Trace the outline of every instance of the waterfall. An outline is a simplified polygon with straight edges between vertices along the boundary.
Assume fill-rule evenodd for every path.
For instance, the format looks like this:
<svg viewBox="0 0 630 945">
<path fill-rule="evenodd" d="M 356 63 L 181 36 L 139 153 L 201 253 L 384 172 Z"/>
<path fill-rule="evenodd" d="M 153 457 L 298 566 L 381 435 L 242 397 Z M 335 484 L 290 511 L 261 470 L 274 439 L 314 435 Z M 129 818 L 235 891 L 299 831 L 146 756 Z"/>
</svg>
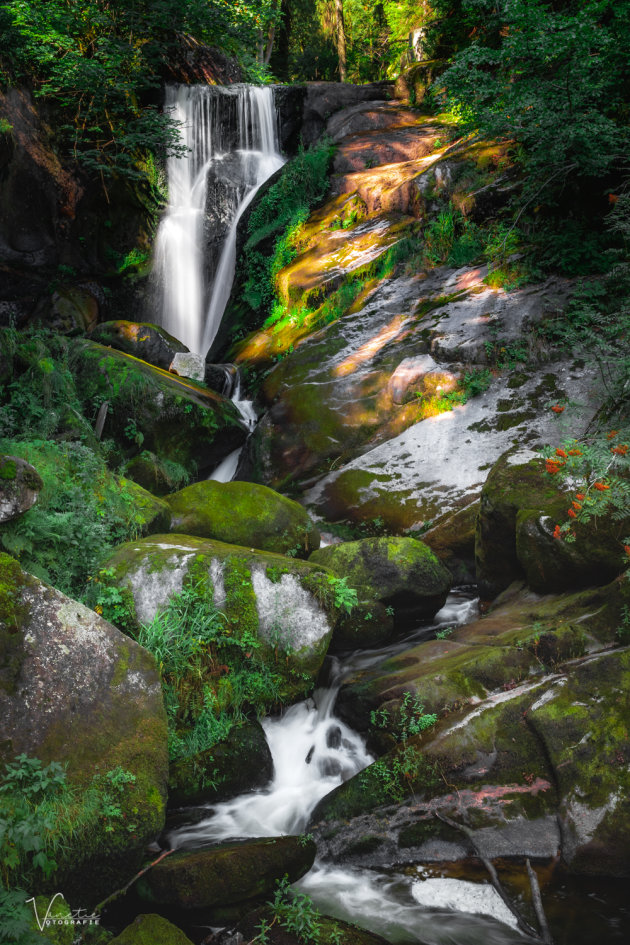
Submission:
<svg viewBox="0 0 630 945">
<path fill-rule="evenodd" d="M 156 238 L 154 281 L 157 290 L 160 324 L 194 352 L 205 356 L 216 334 L 229 296 L 234 274 L 237 227 L 240 218 L 260 187 L 285 161 L 279 152 L 277 125 L 272 89 L 268 87 L 234 86 L 227 87 L 174 85 L 167 87 L 165 107 L 180 124 L 181 140 L 188 150 L 185 157 L 169 157 L 167 167 L 169 201 Z M 223 230 L 224 238 L 214 276 L 210 273 L 206 243 L 216 239 L 217 230 Z M 226 220 L 211 219 L 210 214 L 219 212 L 227 204 Z"/>
</svg>

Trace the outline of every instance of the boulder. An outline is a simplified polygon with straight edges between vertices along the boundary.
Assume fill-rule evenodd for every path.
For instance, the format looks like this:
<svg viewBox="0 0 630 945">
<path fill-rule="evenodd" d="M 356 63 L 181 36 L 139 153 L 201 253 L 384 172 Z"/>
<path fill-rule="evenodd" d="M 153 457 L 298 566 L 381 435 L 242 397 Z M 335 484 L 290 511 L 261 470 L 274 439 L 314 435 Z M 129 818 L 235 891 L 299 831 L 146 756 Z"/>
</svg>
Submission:
<svg viewBox="0 0 630 945">
<path fill-rule="evenodd" d="M 349 586 L 364 592 L 369 588 L 369 597 L 393 608 L 395 625 L 399 628 L 404 628 L 431 617 L 443 606 L 451 586 L 450 574 L 431 550 L 423 543 L 410 538 L 383 537 L 365 539 L 326 547 L 312 554 L 310 560 L 327 567 L 340 577 L 347 578 Z"/>
<path fill-rule="evenodd" d="M 102 565 L 113 574 L 111 579 L 117 586 L 130 588 L 137 621 L 149 622 L 172 595 L 181 592 L 185 581 L 204 579 L 212 591 L 215 606 L 224 614 L 231 632 L 242 638 L 248 635 L 259 642 L 258 657 L 270 662 L 283 680 L 282 700 L 289 700 L 312 684 L 322 664 L 338 614 L 334 606 L 334 593 L 329 582 L 330 572 L 319 564 L 189 536 L 168 534 L 155 536 L 120 546 Z"/>
<path fill-rule="evenodd" d="M 302 139 L 306 148 L 319 139 L 326 128 L 329 117 L 342 109 L 364 102 L 382 101 L 389 98 L 393 89 L 393 82 L 383 81 L 357 85 L 339 82 L 307 82 L 307 92 L 304 104 L 302 131 Z"/>
<path fill-rule="evenodd" d="M 105 346 L 119 350 L 167 371 L 176 354 L 189 352 L 187 347 L 161 327 L 150 323 L 139 323 L 122 320 L 100 323 L 91 333 L 91 340 Z"/>
<path fill-rule="evenodd" d="M 178 907 L 186 910 L 228 906 L 271 894 L 277 881 L 287 874 L 291 883 L 295 882 L 310 869 L 314 861 L 316 849 L 312 840 L 291 836 L 264 838 L 244 842 L 224 844 L 207 849 L 176 852 L 152 868 L 137 884 L 137 892 L 145 901 Z"/>
<path fill-rule="evenodd" d="M 98 818 L 84 837 L 80 829 L 66 838 L 59 854 L 55 889 L 70 890 L 72 902 L 93 903 L 138 869 L 146 844 L 155 838 L 164 825 L 167 777 L 167 726 L 158 671 L 153 657 L 93 611 L 22 571 L 14 559 L 0 554 L 0 717 L 2 721 L 1 742 L 5 761 L 21 753 L 38 758 L 45 764 L 55 761 L 66 766 L 69 783 L 85 789 L 117 768 L 131 773 L 135 779 L 117 800 L 122 817 L 109 826 L 105 818 Z M 127 831 L 125 823 L 134 824 L 134 831 Z"/>
<path fill-rule="evenodd" d="M 36 469 L 23 459 L 19 457 L 0 454 L 0 523 L 12 520 L 27 511 L 36 503 L 39 493 L 43 487 L 43 482 Z"/>
<path fill-rule="evenodd" d="M 630 527 L 630 514 L 616 519 L 609 513 L 585 523 L 579 522 L 574 527 L 574 540 L 570 542 L 554 538 L 555 526 L 567 520 L 567 511 L 575 494 L 564 483 L 558 482 L 545 472 L 545 461 L 540 455 L 527 450 L 512 449 L 502 456 L 491 470 L 482 491 L 475 541 L 477 574 L 481 595 L 490 599 L 515 579 L 525 578 L 530 587 L 542 593 L 575 589 L 590 585 L 605 584 L 624 570 L 623 540 Z"/>
<path fill-rule="evenodd" d="M 199 355 L 188 352 L 182 352 L 175 354 L 169 368 L 169 372 L 178 376 L 190 378 L 196 381 L 204 382 L 206 373 L 205 360 Z"/>
<path fill-rule="evenodd" d="M 93 291 L 87 286 L 66 286 L 58 288 L 52 295 L 51 306 L 46 322 L 47 326 L 63 334 L 78 334 L 88 332 L 97 324 L 99 312 L 99 303 Z"/>
<path fill-rule="evenodd" d="M 477 517 L 479 512 L 479 501 L 474 501 L 452 512 L 439 517 L 428 530 L 422 533 L 422 541 L 430 547 L 451 573 L 456 584 L 475 583 L 476 577 L 474 556 L 475 548 L 475 533 Z"/>
<path fill-rule="evenodd" d="M 132 923 L 128 926 L 117 936 L 110 941 L 110 945 L 159 945 L 192 945 L 190 939 L 178 928 L 162 916 L 155 914 L 143 914 L 137 916 Z"/>
<path fill-rule="evenodd" d="M 221 801 L 265 786 L 273 777 L 273 759 L 263 730 L 259 722 L 248 722 L 230 731 L 225 741 L 193 756 L 172 762 L 169 767 L 169 806 L 182 806 Z"/>
<path fill-rule="evenodd" d="M 393 609 L 376 600 L 359 600 L 349 613 L 343 613 L 336 626 L 330 646 L 330 652 L 336 652 L 352 650 L 361 650 L 384 646 L 394 638 L 394 618 Z M 366 589 L 362 587 L 361 592 L 365 593 Z"/>
<path fill-rule="evenodd" d="M 155 496 L 163 497 L 171 493 L 188 480 L 185 469 L 177 463 L 162 460 L 149 450 L 145 450 L 128 461 L 123 468 L 126 477 L 132 480 Z"/>
<path fill-rule="evenodd" d="M 75 378 L 78 394 L 85 407 L 94 410 L 94 404 L 108 404 L 102 434 L 105 439 L 113 439 L 123 454 L 130 458 L 138 454 L 141 448 L 155 453 L 161 460 L 178 463 L 191 475 L 213 467 L 246 440 L 246 431 L 235 407 L 229 400 L 189 380 L 176 377 L 122 352 L 107 348 L 90 341 L 76 341 L 74 350 Z"/>
<path fill-rule="evenodd" d="M 172 513 L 171 529 L 176 532 L 264 550 L 294 557 L 306 557 L 319 547 L 319 534 L 308 514 L 299 504 L 264 486 L 253 483 L 239 482 L 220 483 L 209 479 L 189 486 L 166 498 Z"/>
</svg>

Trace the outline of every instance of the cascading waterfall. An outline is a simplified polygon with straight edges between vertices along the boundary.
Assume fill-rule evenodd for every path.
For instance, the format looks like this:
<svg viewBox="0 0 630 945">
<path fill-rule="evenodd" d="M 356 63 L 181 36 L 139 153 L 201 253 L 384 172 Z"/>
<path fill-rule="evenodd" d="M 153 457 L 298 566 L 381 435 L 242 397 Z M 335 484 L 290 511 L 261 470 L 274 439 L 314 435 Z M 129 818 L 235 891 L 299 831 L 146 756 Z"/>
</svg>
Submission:
<svg viewBox="0 0 630 945">
<path fill-rule="evenodd" d="M 236 86 L 225 87 L 176 85 L 167 88 L 165 106 L 180 124 L 182 143 L 189 149 L 185 157 L 169 157 L 167 166 L 169 202 L 157 234 L 154 276 L 160 301 L 160 324 L 192 351 L 205 356 L 217 332 L 230 292 L 234 274 L 237 227 L 240 218 L 260 187 L 285 161 L 279 152 L 277 125 L 272 89 L 268 87 Z M 228 216 L 228 226 L 214 278 L 208 277 L 205 249 L 208 181 L 214 175 L 220 187 L 222 171 L 224 192 L 231 190 L 231 212 Z"/>
</svg>

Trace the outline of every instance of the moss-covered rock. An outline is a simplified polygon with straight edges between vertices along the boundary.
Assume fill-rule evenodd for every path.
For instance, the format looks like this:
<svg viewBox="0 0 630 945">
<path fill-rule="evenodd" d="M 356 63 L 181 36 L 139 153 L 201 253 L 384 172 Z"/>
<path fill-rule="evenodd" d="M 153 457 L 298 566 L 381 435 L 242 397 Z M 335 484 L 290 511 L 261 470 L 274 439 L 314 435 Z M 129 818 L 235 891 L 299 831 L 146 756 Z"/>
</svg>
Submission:
<svg viewBox="0 0 630 945">
<path fill-rule="evenodd" d="M 111 945 L 192 945 L 190 939 L 178 928 L 162 916 L 155 914 L 143 914 L 136 917 L 133 922 L 111 941 Z"/>
<path fill-rule="evenodd" d="M 14 519 L 21 515 L 34 505 L 43 486 L 42 480 L 36 469 L 20 457 L 0 454 L 0 523 Z"/>
<path fill-rule="evenodd" d="M 158 673 L 153 656 L 91 610 L 21 571 L 7 556 L 2 556 L 2 571 L 5 587 L 2 632 L 9 630 L 10 648 L 2 647 L 0 714 L 3 720 L 4 760 L 23 753 L 47 763 L 55 761 L 66 765 L 69 783 L 85 788 L 120 767 L 136 778 L 120 798 L 121 819 L 111 827 L 104 817 L 84 836 L 80 829 L 67 838 L 57 857 L 60 869 L 49 883 L 83 905 L 93 904 L 138 868 L 146 844 L 158 834 L 164 823 L 167 777 L 167 742 L 166 719 Z M 125 830 L 125 823 L 134 825 L 133 831 Z"/>
<path fill-rule="evenodd" d="M 283 680 L 282 700 L 289 700 L 309 687 L 318 673 L 327 650 L 333 627 L 339 614 L 334 605 L 334 593 L 329 582 L 330 572 L 319 564 L 218 542 L 181 535 L 156 535 L 143 540 L 122 545 L 102 565 L 112 573 L 111 582 L 130 589 L 137 619 L 143 623 L 152 620 L 158 610 L 189 581 L 203 579 L 215 605 L 226 617 L 229 631 L 241 638 L 259 640 L 257 657 L 269 662 Z"/>
<path fill-rule="evenodd" d="M 347 922 L 320 914 L 317 919 L 319 929 L 318 942 L 322 945 L 333 945 L 340 941 L 345 945 L 388 945 L 385 939 L 378 935 L 367 931 Z M 250 912 L 238 923 L 237 930 L 246 942 L 253 940 L 259 932 L 261 921 L 266 920 L 268 924 L 272 924 L 273 916 L 268 906 Z M 275 922 L 267 933 L 267 941 L 272 945 L 302 945 L 303 939 L 297 933 L 288 931 L 282 924 Z"/>
<path fill-rule="evenodd" d="M 290 836 L 226 844 L 208 849 L 177 852 L 164 860 L 142 877 L 137 886 L 138 893 L 146 901 L 176 906 L 186 909 L 208 908 L 232 905 L 271 893 L 277 880 L 287 874 L 291 882 L 296 881 L 310 869 L 314 861 L 316 849 L 313 841 Z"/>
<path fill-rule="evenodd" d="M 93 410 L 95 403 L 108 403 L 108 408 L 102 437 L 113 439 L 125 456 L 130 458 L 145 449 L 157 454 L 161 459 L 178 463 L 191 475 L 213 467 L 245 440 L 246 431 L 236 409 L 230 401 L 192 381 L 177 377 L 122 352 L 107 348 L 90 341 L 75 341 L 73 353 L 75 380 L 78 394 L 86 408 Z"/>
<path fill-rule="evenodd" d="M 383 646 L 394 637 L 394 622 L 393 609 L 376 600 L 359 600 L 349 613 L 342 614 L 335 628 L 330 647 L 330 652 L 335 652 L 370 648 Z"/>
<path fill-rule="evenodd" d="M 451 575 L 434 553 L 423 543 L 410 538 L 385 537 L 368 539 L 328 546 L 314 553 L 310 560 L 328 567 L 341 578 L 346 578 L 350 586 L 356 589 L 369 589 L 371 597 L 393 608 L 396 628 L 404 628 L 415 622 L 432 617 L 443 605 L 451 586 Z"/>
<path fill-rule="evenodd" d="M 33 905 L 33 915 L 30 929 L 43 935 L 47 945 L 72 945 L 75 934 L 75 927 L 72 921 L 72 915 L 70 907 L 62 895 L 52 899 L 46 896 L 36 896 Z"/>
<path fill-rule="evenodd" d="M 625 564 L 622 546 L 624 537 L 630 527 L 630 514 L 623 519 L 613 519 L 610 514 L 576 525 L 574 541 L 568 542 L 554 538 L 555 525 L 567 520 L 567 510 L 571 505 L 572 493 L 561 489 L 545 471 L 544 459 L 528 451 L 511 450 L 502 456 L 492 469 L 482 490 L 475 540 L 475 551 L 478 581 L 482 596 L 492 598 L 514 580 L 525 577 L 530 587 L 541 593 L 557 592 L 606 583 L 622 572 Z"/>
<path fill-rule="evenodd" d="M 190 479 L 186 471 L 180 464 L 164 460 L 148 450 L 144 450 L 139 454 L 133 457 L 125 464 L 124 469 L 125 476 L 135 482 L 153 495 L 162 497 L 174 492 Z"/>
<path fill-rule="evenodd" d="M 266 785 L 273 775 L 273 759 L 262 728 L 258 722 L 249 722 L 242 726 L 231 730 L 225 741 L 191 757 L 172 762 L 169 767 L 169 806 L 181 806 L 220 801 Z"/>
<path fill-rule="evenodd" d="M 308 514 L 299 504 L 264 486 L 245 482 L 222 483 L 206 480 L 189 486 L 166 498 L 172 513 L 171 529 L 176 532 L 301 558 L 306 557 L 319 547 L 319 534 Z"/>
<path fill-rule="evenodd" d="M 479 502 L 475 501 L 454 512 L 446 514 L 435 521 L 430 529 L 422 534 L 422 541 L 430 547 L 450 571 L 455 582 L 459 584 L 472 582 L 476 580 L 474 559 L 476 523 L 479 511 Z"/>
<path fill-rule="evenodd" d="M 105 346 L 114 348 L 167 371 L 176 353 L 184 353 L 188 351 L 187 347 L 171 335 L 162 327 L 149 323 L 139 323 L 123 320 L 100 323 L 91 333 L 91 340 Z"/>
<path fill-rule="evenodd" d="M 120 477 L 118 481 L 129 497 L 134 506 L 134 518 L 140 535 L 147 535 L 168 530 L 171 522 L 171 511 L 167 502 L 153 495 L 137 483 Z"/>
</svg>

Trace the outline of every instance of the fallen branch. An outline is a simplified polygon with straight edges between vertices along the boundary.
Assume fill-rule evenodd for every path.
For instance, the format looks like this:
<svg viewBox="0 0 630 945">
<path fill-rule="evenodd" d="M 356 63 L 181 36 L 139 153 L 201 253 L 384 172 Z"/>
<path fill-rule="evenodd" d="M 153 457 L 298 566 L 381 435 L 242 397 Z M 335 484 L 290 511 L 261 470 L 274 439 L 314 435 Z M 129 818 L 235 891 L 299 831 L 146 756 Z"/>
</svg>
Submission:
<svg viewBox="0 0 630 945">
<path fill-rule="evenodd" d="M 526 865 L 529 878 L 533 904 L 537 919 L 541 932 L 541 939 L 545 945 L 553 945 L 553 940 L 548 925 L 545 914 L 537 876 L 531 865 L 529 858 L 526 858 Z"/>
<path fill-rule="evenodd" d="M 525 920 L 507 895 L 491 861 L 480 852 L 474 837 L 474 832 L 466 826 L 452 820 L 440 811 L 435 811 L 436 817 L 452 828 L 466 835 L 476 855 L 482 862 L 490 877 L 493 887 L 516 920 L 519 930 L 544 945 L 553 945 L 543 908 L 537 880 L 534 873 L 534 884 L 532 884 L 532 877 L 533 871 L 527 859 L 528 873 L 530 872 L 530 882 L 536 915 L 542 931 L 538 932 Z"/>
<path fill-rule="evenodd" d="M 96 906 L 94 911 L 98 913 L 108 904 L 126 893 L 131 886 L 143 875 L 169 855 L 174 852 L 174 848 L 161 852 L 160 856 L 141 870 L 123 887 L 117 890 Z"/>
</svg>

